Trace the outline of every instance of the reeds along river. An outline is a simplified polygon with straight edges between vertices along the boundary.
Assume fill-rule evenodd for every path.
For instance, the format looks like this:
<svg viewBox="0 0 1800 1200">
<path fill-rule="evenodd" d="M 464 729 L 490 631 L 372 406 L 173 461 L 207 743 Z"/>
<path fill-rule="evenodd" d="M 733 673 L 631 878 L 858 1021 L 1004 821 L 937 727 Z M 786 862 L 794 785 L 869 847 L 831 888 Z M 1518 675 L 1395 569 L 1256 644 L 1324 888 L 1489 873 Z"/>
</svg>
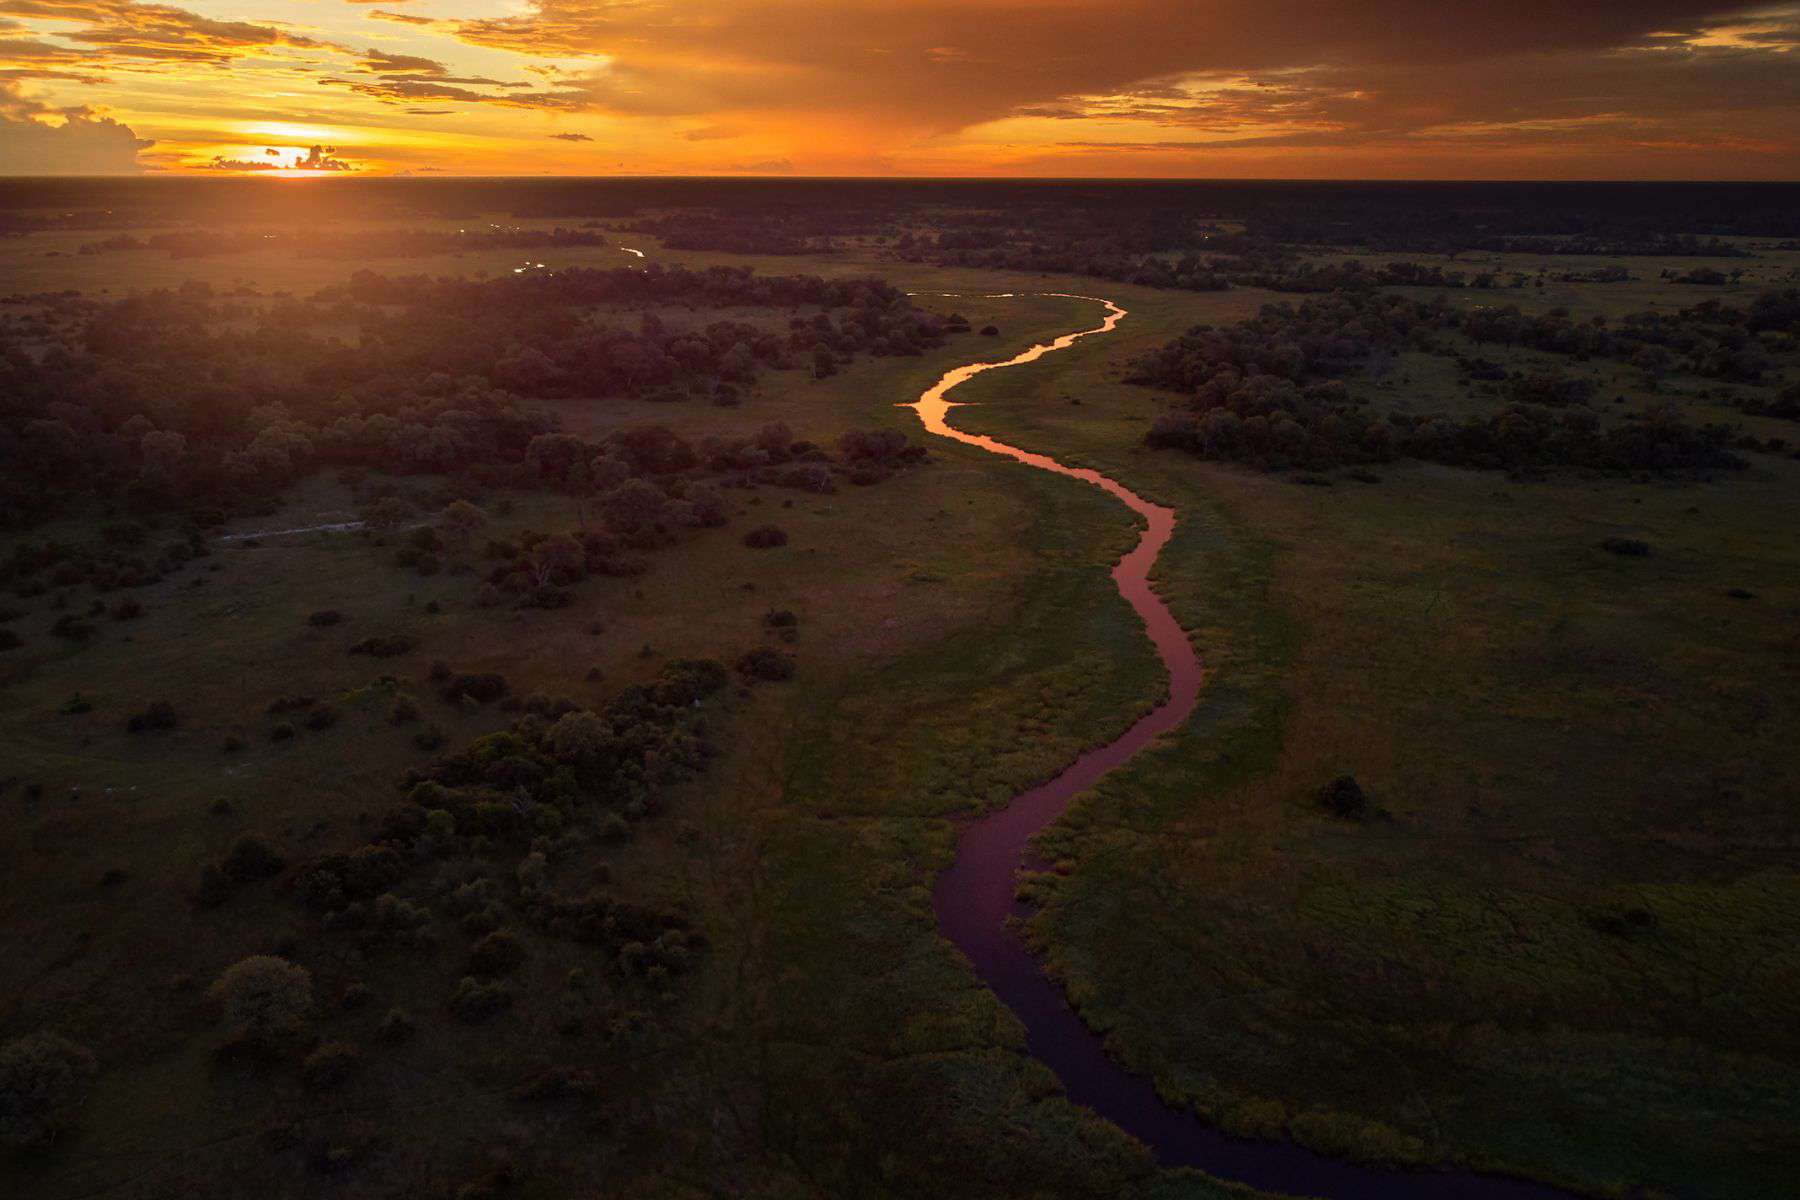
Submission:
<svg viewBox="0 0 1800 1200">
<path fill-rule="evenodd" d="M 1178 523 L 1176 511 L 1150 502 L 1096 470 L 1068 467 L 1051 458 L 949 425 L 950 390 L 984 372 L 1028 363 L 1115 328 L 1128 312 L 1108 299 L 1053 293 L 1058 297 L 1101 304 L 1106 314 L 1101 324 L 1038 344 L 1004 362 L 970 364 L 951 370 L 911 405 L 929 432 L 1102 488 L 1144 519 L 1146 526 L 1137 544 L 1111 571 L 1120 592 L 1140 617 L 1170 676 L 1168 697 L 1115 741 L 1082 755 L 1064 771 L 966 828 L 954 863 L 935 883 L 934 906 L 940 931 L 967 956 L 977 974 L 1024 1023 L 1029 1051 L 1059 1077 L 1071 1101 L 1089 1108 L 1145 1143 L 1164 1166 L 1195 1166 L 1213 1175 L 1274 1191 L 1345 1200 L 1538 1200 L 1564 1193 L 1515 1179 L 1464 1172 L 1416 1172 L 1371 1168 L 1319 1155 L 1290 1142 L 1237 1140 L 1162 1101 L 1150 1080 L 1126 1070 L 1106 1054 L 1101 1038 L 1085 1026 L 1006 922 L 1029 914 L 1015 899 L 1015 873 L 1024 861 L 1029 839 L 1065 811 L 1071 800 L 1193 714 L 1203 673 L 1192 643 L 1150 585 L 1150 573 Z"/>
</svg>

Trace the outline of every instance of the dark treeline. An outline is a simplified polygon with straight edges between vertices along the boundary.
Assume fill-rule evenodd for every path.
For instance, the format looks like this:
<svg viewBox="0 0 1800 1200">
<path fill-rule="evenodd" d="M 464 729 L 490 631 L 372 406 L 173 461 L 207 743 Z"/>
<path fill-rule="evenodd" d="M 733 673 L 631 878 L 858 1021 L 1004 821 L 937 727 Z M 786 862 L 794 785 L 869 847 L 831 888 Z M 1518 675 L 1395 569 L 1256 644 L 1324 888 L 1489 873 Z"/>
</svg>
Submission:
<svg viewBox="0 0 1800 1200">
<path fill-rule="evenodd" d="M 1512 306 L 1473 308 L 1457 314 L 1457 329 L 1476 342 L 1519 346 L 1580 359 L 1603 357 L 1627 362 L 1654 377 L 1676 372 L 1741 382 L 1756 382 L 1778 367 L 1778 358 L 1800 351 L 1800 288 L 1763 291 L 1744 309 L 1709 300 L 1673 313 L 1649 310 L 1628 314 L 1613 324 L 1600 317 L 1577 320 L 1564 309 L 1533 317 Z"/>
<path fill-rule="evenodd" d="M 750 212 L 687 212 L 643 218 L 629 226 L 630 231 L 654 237 L 670 249 L 705 250 L 750 254 L 778 254 L 829 253 L 838 248 L 836 238 L 884 233 L 891 227 L 892 215 L 884 211 L 778 205 L 762 207 Z"/>
<path fill-rule="evenodd" d="M 179 510 L 215 519 L 275 494 L 305 472 L 327 465 L 376 468 L 399 473 L 483 471 L 502 483 L 523 470 L 531 441 L 556 424 L 530 402 L 554 397 L 631 397 L 735 403 L 761 371 L 800 368 L 824 376 L 856 354 L 913 354 L 942 340 L 946 326 L 879 281 L 757 276 L 741 270 L 618 269 L 463 281 L 360 275 L 309 300 L 254 304 L 195 286 L 104 302 L 72 296 L 38 298 L 0 326 L 0 525 L 26 525 L 86 499 L 129 506 L 140 513 Z M 677 310 L 750 307 L 791 310 L 784 325 L 727 319 L 680 329 L 648 312 L 624 326 L 611 308 L 656 306 Z"/>
<path fill-rule="evenodd" d="M 1495 237 L 1533 237 L 1569 244 L 1687 245 L 1670 237 L 1672 229 L 1699 240 L 1736 236 L 1793 239 L 1800 231 L 1800 187 L 1791 184 L 1675 183 L 1319 182 L 1244 181 L 672 179 L 349 179 L 299 180 L 276 190 L 262 181 L 227 179 L 14 179 L 0 188 L 0 229 L 124 228 L 171 219 L 250 224 L 431 215 L 458 219 L 493 212 L 538 219 L 612 219 L 674 209 L 767 210 L 785 215 L 851 213 L 863 229 L 872 213 L 978 210 L 997 214 L 1041 205 L 1131 220 L 1135 213 L 1167 211 L 1247 224 L 1253 233 L 1272 240 L 1417 251 L 1476 246 Z M 841 226 L 803 229 L 804 234 L 843 232 Z"/>
<path fill-rule="evenodd" d="M 1326 250 L 1405 254 L 1518 253 L 1543 257 L 1642 256 L 1739 259 L 1755 251 L 1726 237 L 1791 238 L 1800 231 L 1800 192 L 1787 185 L 1189 183 L 1170 181 L 834 181 L 780 180 L 404 181 L 342 180 L 286 189 L 243 188 L 228 181 L 167 181 L 157 189 L 110 183 L 64 210 L 48 207 L 65 198 L 52 182 L 15 186 L 0 198 L 0 226 L 20 234 L 36 229 L 121 229 L 129 218 L 184 227 L 142 239 L 126 235 L 92 244 L 97 248 L 161 242 L 172 253 L 223 253 L 256 245 L 260 229 L 298 220 L 327 232 L 332 219 L 445 217 L 481 221 L 488 214 L 621 221 L 675 249 L 781 255 L 833 252 L 853 237 L 905 260 L 936 265 L 1079 274 L 1149 286 L 1211 291 L 1235 285 L 1310 293 L 1402 283 L 1449 287 L 1526 286 L 1524 275 L 1396 263 L 1379 270 L 1308 262 L 1306 254 Z M 447 252 L 458 248 L 449 234 L 397 234 L 390 247 L 377 235 L 323 233 L 297 241 L 304 253 L 337 256 Z M 476 234 L 472 228 L 465 245 L 555 246 L 559 236 L 583 245 L 599 235 L 579 230 Z M 1699 266 L 1682 279 L 1700 286 L 1728 276 Z"/>
<path fill-rule="evenodd" d="M 1440 302 L 1422 303 L 1389 294 L 1346 293 L 1299 303 L 1265 306 L 1258 316 L 1225 328 L 1198 327 L 1140 360 L 1133 381 L 1181 392 L 1189 399 L 1157 420 L 1147 438 L 1152 445 L 1181 448 L 1202 457 L 1242 462 L 1269 469 L 1321 469 L 1408 457 L 1460 466 L 1517 471 L 1572 467 L 1611 472 L 1716 470 L 1744 464 L 1730 449 L 1733 431 L 1722 425 L 1693 425 L 1669 405 L 1606 423 L 1586 405 L 1592 391 L 1586 384 L 1540 376 L 1509 380 L 1498 412 L 1459 419 L 1439 414 L 1376 413 L 1346 385 L 1346 379 L 1405 351 L 1446 353 L 1446 335 L 1461 333 L 1470 316 Z"/>
<path fill-rule="evenodd" d="M 549 249 L 578 246 L 612 246 L 616 240 L 605 231 L 557 228 L 551 229 L 394 230 L 338 231 L 333 230 L 234 232 L 206 230 L 178 230 L 139 236 L 123 234 L 85 244 L 79 250 L 83 255 L 155 251 L 179 259 L 204 258 L 253 252 L 273 248 L 304 258 L 360 260 L 387 257 L 420 257 L 498 249 Z"/>
<path fill-rule="evenodd" d="M 1747 257 L 1750 250 L 1714 235 L 1669 234 L 1635 214 L 1521 210 L 1503 206 L 1475 213 L 1359 202 L 1355 192 L 1334 195 L 1335 204 L 1296 205 L 1300 192 L 1281 200 L 1262 194 L 1259 204 L 1200 208 L 1167 203 L 1161 194 L 1123 190 L 1103 203 L 1074 203 L 1053 192 L 999 208 L 896 204 L 877 220 L 865 212 L 855 223 L 842 222 L 829 210 L 687 209 L 636 226 L 681 249 L 790 254 L 833 249 L 846 232 L 869 237 L 902 261 L 949 267 L 1078 274 L 1148 286 L 1207 291 L 1238 285 L 1292 292 L 1319 292 L 1390 285 L 1473 287 L 1526 286 L 1526 275 L 1397 262 L 1372 270 L 1357 262 L 1324 265 L 1305 256 L 1321 249 L 1452 255 L 1468 252 L 1569 256 Z M 1729 276 L 1702 266 L 1681 275 L 1683 283 L 1725 283 Z M 1783 215 L 1747 226 L 1766 231 L 1791 227 L 1794 218 Z M 1603 279 L 1625 278 L 1618 268 L 1600 268 Z"/>
</svg>

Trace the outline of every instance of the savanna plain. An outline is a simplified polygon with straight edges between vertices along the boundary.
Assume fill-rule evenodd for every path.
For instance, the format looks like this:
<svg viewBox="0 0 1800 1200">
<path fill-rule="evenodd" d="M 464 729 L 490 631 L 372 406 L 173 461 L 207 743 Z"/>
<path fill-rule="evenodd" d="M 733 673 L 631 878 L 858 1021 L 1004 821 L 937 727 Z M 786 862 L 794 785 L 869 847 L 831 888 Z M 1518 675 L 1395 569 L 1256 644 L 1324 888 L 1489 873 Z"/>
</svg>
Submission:
<svg viewBox="0 0 1800 1200">
<path fill-rule="evenodd" d="M 1106 475 L 1178 516 L 1152 577 L 1205 669 L 1196 710 L 1047 826 L 1018 875 L 1023 937 L 1110 1057 L 1204 1127 L 1412 1178 L 1528 1180 L 1575 1196 L 1747 1200 L 1796 1194 L 1800 1144 L 1800 197 L 1793 187 L 247 181 L 19 182 L 0 208 L 0 1137 L 0 1193 L 25 1197 L 1253 1197 L 1250 1185 L 1183 1167 L 1076 1104 L 935 921 L 932 889 L 968 824 L 1121 734 L 1166 695 L 1168 674 L 1108 571 L 1140 534 L 1134 514 L 1100 489 L 927 434 L 909 405 L 947 371 L 1100 325 L 1103 298 L 1126 311 L 1116 328 L 959 386 L 954 425 Z"/>
</svg>

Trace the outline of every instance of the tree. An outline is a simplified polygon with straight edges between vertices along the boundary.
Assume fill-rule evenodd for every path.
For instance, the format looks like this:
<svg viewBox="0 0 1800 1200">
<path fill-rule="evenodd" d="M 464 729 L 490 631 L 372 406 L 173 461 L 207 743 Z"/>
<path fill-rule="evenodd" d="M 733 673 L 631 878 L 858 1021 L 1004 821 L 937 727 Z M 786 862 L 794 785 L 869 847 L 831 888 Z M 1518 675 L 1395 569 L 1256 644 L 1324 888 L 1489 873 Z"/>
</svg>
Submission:
<svg viewBox="0 0 1800 1200">
<path fill-rule="evenodd" d="M 209 995 L 220 1004 L 225 1021 L 234 1034 L 255 1046 L 268 1048 L 301 1032 L 313 1006 L 311 977 L 308 971 L 279 957 L 260 955 L 243 959 L 223 972 L 210 989 Z"/>
<path fill-rule="evenodd" d="M 526 467 L 547 486 L 561 489 L 566 483 L 570 470 L 577 462 L 586 463 L 591 456 L 591 448 L 579 438 L 569 434 L 551 433 L 534 436 L 526 448 Z"/>
<path fill-rule="evenodd" d="M 582 710 L 564 714 L 550 727 L 545 736 L 545 742 L 558 759 L 564 762 L 579 764 L 598 760 L 612 741 L 608 726 L 591 711 Z"/>
<path fill-rule="evenodd" d="M 141 435 L 140 442 L 144 476 L 168 481 L 174 476 L 186 454 L 187 446 L 186 439 L 180 432 L 152 430 Z"/>
<path fill-rule="evenodd" d="M 365 507 L 361 514 L 362 521 L 367 528 L 380 532 L 389 532 L 401 528 L 413 517 L 413 510 L 411 505 L 397 497 L 385 497 Z"/>
<path fill-rule="evenodd" d="M 631 477 L 632 472 L 630 464 L 610 450 L 593 458 L 588 465 L 592 486 L 596 492 L 607 492 L 617 487 Z"/>
<path fill-rule="evenodd" d="M 45 1148 L 71 1126 L 85 1100 L 89 1084 L 98 1071 L 93 1055 L 82 1047 L 53 1033 L 39 1032 L 13 1040 L 0 1049 L 0 1143 L 19 1151 Z"/>
<path fill-rule="evenodd" d="M 475 531 L 485 525 L 487 520 L 486 514 L 478 507 L 466 501 L 458 500 L 448 504 L 440 515 L 439 526 L 447 541 L 457 546 L 466 547 Z"/>
<path fill-rule="evenodd" d="M 533 547 L 530 558 L 534 582 L 539 588 L 567 583 L 579 578 L 584 570 L 585 550 L 578 541 L 565 533 L 544 538 Z"/>
<path fill-rule="evenodd" d="M 665 493 L 646 480 L 634 478 L 626 481 L 603 496 L 601 502 L 607 525 L 618 533 L 630 534 L 662 520 L 666 501 Z"/>
</svg>

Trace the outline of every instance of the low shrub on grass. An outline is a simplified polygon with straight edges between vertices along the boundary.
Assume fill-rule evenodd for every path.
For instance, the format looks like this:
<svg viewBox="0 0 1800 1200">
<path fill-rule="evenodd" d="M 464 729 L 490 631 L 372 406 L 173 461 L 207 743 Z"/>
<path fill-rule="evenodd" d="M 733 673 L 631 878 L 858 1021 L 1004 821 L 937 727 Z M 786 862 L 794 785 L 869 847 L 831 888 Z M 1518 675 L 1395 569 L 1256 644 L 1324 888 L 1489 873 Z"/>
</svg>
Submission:
<svg viewBox="0 0 1800 1200">
<path fill-rule="evenodd" d="M 747 547 L 756 549 L 781 547 L 788 543 L 788 536 L 785 531 L 774 525 L 765 525 L 752 530 L 743 537 L 743 544 Z"/>
<path fill-rule="evenodd" d="M 180 723 L 180 715 L 171 703 L 159 700 L 153 702 L 140 712 L 131 716 L 126 724 L 129 732 L 140 732 L 166 730 L 176 728 Z"/>
<path fill-rule="evenodd" d="M 15 1150 L 38 1150 L 47 1147 L 72 1126 L 85 1100 L 90 1084 L 98 1072 L 94 1056 L 83 1047 L 53 1033 L 37 1032 L 0 1045 L 0 1144 Z"/>
</svg>

